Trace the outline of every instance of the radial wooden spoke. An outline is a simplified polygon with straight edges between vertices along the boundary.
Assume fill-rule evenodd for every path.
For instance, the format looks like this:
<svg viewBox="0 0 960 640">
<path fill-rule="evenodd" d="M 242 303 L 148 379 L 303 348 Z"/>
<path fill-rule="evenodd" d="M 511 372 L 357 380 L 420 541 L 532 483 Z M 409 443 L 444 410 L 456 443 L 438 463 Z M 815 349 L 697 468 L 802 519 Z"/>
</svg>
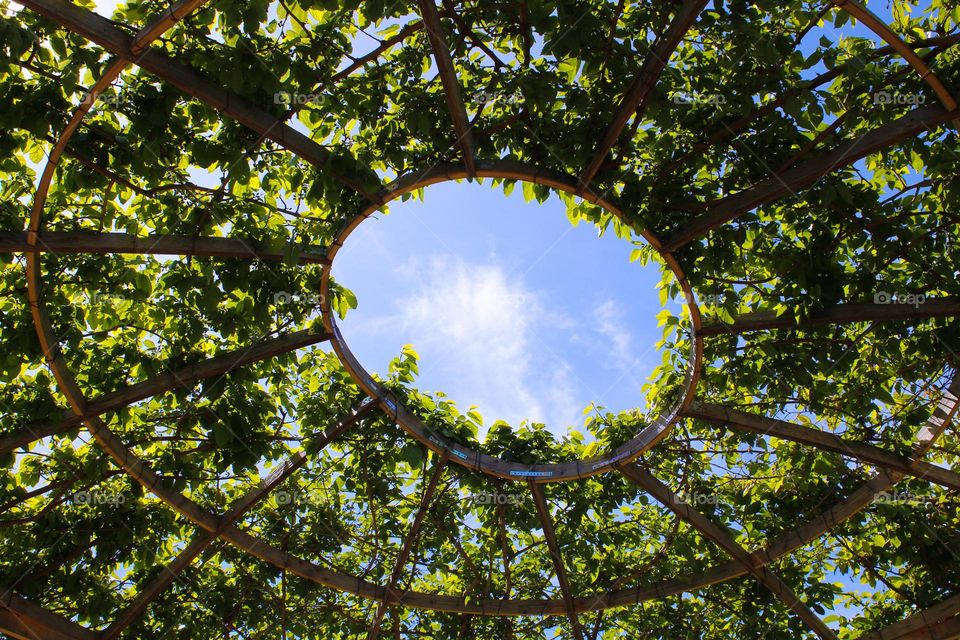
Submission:
<svg viewBox="0 0 960 640">
<path fill-rule="evenodd" d="M 463 153 L 465 165 L 470 176 L 476 175 L 475 151 L 474 144 L 458 78 L 455 72 L 435 0 L 418 0 L 425 30 L 428 36 L 444 91 L 449 111 L 453 122 L 458 145 Z"/>
<path fill-rule="evenodd" d="M 18 640 L 99 640 L 99 634 L 95 631 L 86 628 L 15 595 L 8 589 L 0 587 L 3 591 L 0 597 L 0 632 Z"/>
<path fill-rule="evenodd" d="M 201 530 L 195 534 L 190 543 L 152 580 L 144 587 L 131 604 L 126 607 L 108 628 L 104 630 L 98 640 L 114 640 L 138 618 L 152 601 L 156 599 L 167 587 L 173 583 L 182 572 L 190 566 L 195 559 L 212 544 L 216 537 L 213 533 Z"/>
<path fill-rule="evenodd" d="M 960 115 L 957 111 L 948 111 L 940 105 L 932 105 L 915 109 L 899 119 L 876 128 L 840 145 L 828 153 L 795 166 L 779 175 L 758 183 L 712 204 L 709 208 L 667 239 L 663 247 L 664 251 L 671 252 L 714 229 L 760 206 L 795 192 L 810 185 L 823 176 L 842 167 L 848 166 L 871 154 L 933 129 Z"/>
<path fill-rule="evenodd" d="M 133 38 L 103 17 L 64 0 L 15 0 L 20 4 L 45 16 L 60 25 L 90 40 L 122 59 L 145 69 L 191 96 L 214 108 L 311 163 L 323 168 L 342 183 L 373 202 L 380 202 L 379 196 L 371 193 L 357 180 L 334 172 L 329 168 L 330 152 L 322 146 L 241 97 L 203 78 L 199 73 L 153 49 L 148 49 L 139 54 L 132 52 Z"/>
<path fill-rule="evenodd" d="M 149 604 L 154 600 L 205 550 L 215 541 L 223 528 L 232 525 L 254 506 L 268 497 L 270 492 L 305 464 L 308 458 L 302 450 L 292 454 L 255 487 L 236 500 L 229 510 L 221 517 L 218 531 L 199 530 L 189 545 L 140 592 L 135 599 L 100 636 L 99 640 L 112 640 L 117 637 L 140 616 Z M 324 448 L 376 407 L 376 403 L 368 401 L 347 418 L 338 422 L 313 443 L 318 451 Z"/>
<path fill-rule="evenodd" d="M 652 46 L 646 59 L 633 81 L 601 139 L 590 162 L 583 170 L 579 178 L 579 193 L 585 192 L 611 150 L 629 119 L 635 114 L 639 118 L 647 100 L 664 70 L 669 59 L 693 24 L 696 18 L 707 3 L 707 0 L 684 0 L 663 35 Z"/>
<path fill-rule="evenodd" d="M 625 476 L 637 484 L 665 506 L 723 549 L 745 568 L 754 577 L 781 600 L 821 638 L 828 640 L 837 640 L 837 636 L 776 574 L 765 567 L 757 565 L 752 555 L 745 549 L 725 530 L 710 520 L 688 504 L 679 496 L 647 471 L 631 463 L 619 469 Z"/>
<path fill-rule="evenodd" d="M 845 439 L 831 433 L 777 419 L 757 415 L 713 404 L 695 401 L 681 414 L 687 417 L 696 418 L 728 426 L 740 430 L 776 437 L 852 457 L 869 464 L 940 484 L 951 489 L 960 490 L 960 474 L 923 461 L 907 458 L 866 443 Z"/>
<path fill-rule="evenodd" d="M 925 298 L 915 304 L 892 303 L 889 299 L 885 302 L 872 302 L 840 304 L 812 313 L 809 317 L 799 320 L 788 313 L 778 317 L 773 311 L 754 312 L 738 316 L 732 324 L 716 323 L 707 323 L 698 331 L 699 335 L 712 336 L 782 328 L 799 328 L 856 322 L 895 321 L 960 315 L 960 297 L 952 296 L 940 298 Z"/>
<path fill-rule="evenodd" d="M 960 617 L 954 617 L 939 623 L 932 624 L 920 629 L 897 636 L 885 636 L 883 640 L 957 640 L 960 636 Z"/>
<path fill-rule="evenodd" d="M 33 423 L 16 432 L 0 436 L 0 453 L 7 452 L 41 438 L 66 432 L 80 425 L 84 419 L 120 409 L 134 403 L 175 389 L 188 388 L 199 381 L 223 375 L 235 369 L 329 340 L 329 334 L 305 330 L 294 333 L 285 334 L 256 344 L 213 356 L 203 361 L 161 374 L 90 400 L 82 416 L 71 410 L 64 410 L 58 419 L 48 422 Z"/>
<path fill-rule="evenodd" d="M 379 602 L 368 630 L 367 640 L 378 638 L 382 621 L 388 607 L 403 600 L 403 594 L 398 594 L 395 590 L 418 537 L 424 519 L 431 505 L 432 498 L 447 462 L 448 453 L 438 457 L 431 476 L 423 492 L 417 512 L 397 557 L 386 588 L 386 597 Z"/>
<path fill-rule="evenodd" d="M 171 235 L 138 236 L 120 233 L 74 232 L 47 232 L 37 234 L 37 244 L 29 244 L 27 232 L 0 232 L 0 253 L 37 252 L 59 254 L 131 254 L 230 257 L 270 260 L 289 260 L 300 263 L 315 264 L 327 264 L 326 249 L 322 247 L 301 247 L 273 244 L 235 238 Z"/>
<path fill-rule="evenodd" d="M 530 480 L 528 482 L 540 522 L 543 530 L 562 595 L 566 608 L 568 618 L 577 640 L 584 640 L 584 634 L 575 608 L 566 570 L 560 551 L 552 521 L 542 485 Z"/>
<path fill-rule="evenodd" d="M 916 613 L 901 621 L 890 625 L 878 631 L 861 636 L 858 640 L 946 640 L 960 637 L 960 618 L 956 617 L 960 612 L 960 595 L 955 595 L 937 604 Z"/>
</svg>

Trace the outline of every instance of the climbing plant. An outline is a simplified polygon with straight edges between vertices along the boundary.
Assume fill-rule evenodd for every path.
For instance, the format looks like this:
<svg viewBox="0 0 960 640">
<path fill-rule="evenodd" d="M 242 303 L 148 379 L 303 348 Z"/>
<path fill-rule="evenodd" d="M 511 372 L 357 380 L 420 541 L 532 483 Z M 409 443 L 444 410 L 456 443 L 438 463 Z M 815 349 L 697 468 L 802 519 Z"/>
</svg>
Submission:
<svg viewBox="0 0 960 640">
<path fill-rule="evenodd" d="M 959 460 L 953 420 L 959 401 L 958 266 L 960 10 L 951 0 L 824 1 L 430 0 L 191 0 L 121 3 L 109 17 L 96 14 L 93 0 L 0 0 L 0 635 L 13 638 L 419 638 L 960 638 Z M 482 416 L 417 389 L 417 353 L 401 346 L 387 373 L 370 377 L 355 360 L 336 326 L 360 301 L 329 274 L 336 252 L 365 217 L 448 180 L 474 180 L 539 201 L 559 192 L 570 219 L 633 243 L 635 261 L 662 265 L 661 301 L 683 299 L 683 312 L 662 311 L 662 362 L 647 382 L 648 407 L 592 415 L 581 434 L 558 438 L 540 424 L 482 424 Z"/>
</svg>

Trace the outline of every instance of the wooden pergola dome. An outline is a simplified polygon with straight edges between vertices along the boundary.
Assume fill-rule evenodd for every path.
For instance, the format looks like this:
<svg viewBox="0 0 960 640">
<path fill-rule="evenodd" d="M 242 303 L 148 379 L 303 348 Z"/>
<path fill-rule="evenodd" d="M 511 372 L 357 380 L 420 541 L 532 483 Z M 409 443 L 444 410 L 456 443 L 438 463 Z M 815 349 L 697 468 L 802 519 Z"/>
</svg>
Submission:
<svg viewBox="0 0 960 640">
<path fill-rule="evenodd" d="M 859 1 L 638 3 L 600 0 L 440 3 L 208 0 L 129 4 L 108 20 L 77 0 L 16 0 L 23 8 L 3 18 L 0 246 L 5 360 L 1 361 L 0 635 L 23 639 L 402 637 L 446 638 L 793 637 L 897 639 L 960 637 L 959 453 L 952 423 L 959 403 L 959 169 L 960 14 L 947 3 L 895 3 L 890 25 Z M 598 416 L 593 447 L 531 427 L 501 430 L 481 443 L 451 404 L 416 393 L 402 377 L 376 378 L 365 371 L 336 327 L 353 295 L 330 277 L 335 256 L 357 225 L 395 200 L 451 179 L 522 185 L 536 198 L 561 192 L 573 217 L 614 229 L 664 265 L 666 289 L 686 304 L 665 330 L 664 363 L 651 380 L 654 412 Z M 830 38 L 842 21 L 855 21 L 864 36 Z M 316 294 L 316 304 L 288 304 L 290 290 Z M 198 170 L 221 180 L 216 189 L 194 183 Z"/>
</svg>

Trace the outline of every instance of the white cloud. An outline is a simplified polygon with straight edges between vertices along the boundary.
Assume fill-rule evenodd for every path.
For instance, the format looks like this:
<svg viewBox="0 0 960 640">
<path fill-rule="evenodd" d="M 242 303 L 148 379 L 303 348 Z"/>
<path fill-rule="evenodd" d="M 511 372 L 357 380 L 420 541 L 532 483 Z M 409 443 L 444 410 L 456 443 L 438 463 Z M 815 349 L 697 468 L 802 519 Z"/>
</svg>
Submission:
<svg viewBox="0 0 960 640">
<path fill-rule="evenodd" d="M 639 344 L 635 328 L 623 302 L 612 299 L 589 300 L 589 293 L 547 297 L 547 293 L 531 288 L 522 277 L 516 277 L 492 255 L 478 263 L 469 263 L 458 257 L 416 254 L 398 263 L 375 250 L 365 253 L 364 264 L 394 264 L 378 286 L 378 301 L 391 301 L 360 316 L 348 316 L 345 332 L 349 339 L 356 337 L 357 356 L 381 363 L 370 370 L 385 372 L 386 359 L 395 356 L 401 344 L 411 342 L 420 354 L 420 376 L 415 384 L 423 391 L 445 391 L 463 411 L 471 405 L 478 405 L 487 427 L 498 418 L 517 426 L 523 420 L 543 422 L 556 434 L 563 434 L 572 426 L 582 430 L 583 408 L 594 402 L 613 408 L 643 405 L 642 381 L 654 368 L 659 357 L 653 345 Z M 377 356 L 363 356 L 364 345 L 378 352 Z M 386 241 L 383 253 L 393 253 Z"/>
<path fill-rule="evenodd" d="M 648 376 L 657 366 L 659 358 L 655 341 L 638 349 L 626 315 L 618 302 L 608 298 L 593 310 L 594 329 L 600 338 L 599 348 L 608 355 L 608 360 L 616 370 L 620 371 L 620 376 L 608 389 L 602 390 L 602 395 L 606 395 L 617 385 L 624 381 L 639 392 L 643 384 L 642 380 Z M 640 396 L 636 405 L 642 405 Z"/>
<path fill-rule="evenodd" d="M 435 258 L 422 265 L 411 266 L 409 273 L 416 276 L 420 283 L 413 295 L 402 303 L 399 317 L 404 333 L 420 352 L 423 374 L 430 368 L 437 378 L 447 380 L 443 388 L 464 410 L 469 403 L 478 405 L 488 425 L 497 418 L 516 424 L 525 419 L 543 422 L 558 433 L 577 421 L 585 402 L 579 397 L 568 362 L 545 351 L 536 334 L 564 320 L 561 314 L 547 310 L 537 294 L 527 289 L 523 282 L 510 280 L 502 268 L 494 265 L 470 265 L 459 259 Z"/>
<path fill-rule="evenodd" d="M 608 299 L 594 309 L 595 329 L 607 342 L 606 347 L 618 367 L 624 370 L 631 370 L 638 365 L 638 359 L 633 355 L 635 350 L 632 335 L 627 326 L 623 311 L 615 300 Z"/>
</svg>

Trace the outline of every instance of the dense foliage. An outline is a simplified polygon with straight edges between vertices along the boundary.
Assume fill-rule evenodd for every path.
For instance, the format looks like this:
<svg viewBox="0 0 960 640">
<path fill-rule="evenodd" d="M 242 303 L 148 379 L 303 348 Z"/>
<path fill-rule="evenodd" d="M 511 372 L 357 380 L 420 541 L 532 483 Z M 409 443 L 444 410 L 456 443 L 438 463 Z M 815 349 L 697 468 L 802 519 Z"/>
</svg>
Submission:
<svg viewBox="0 0 960 640">
<path fill-rule="evenodd" d="M 162 36 L 152 47 L 301 131 L 331 152 L 326 166 L 309 163 L 135 65 L 94 105 L 60 161 L 44 212 L 44 230 L 234 237 L 267 244 L 324 247 L 366 201 L 339 176 L 374 192 L 396 177 L 461 158 L 430 45 L 414 3 L 307 0 L 212 0 Z M 840 304 L 865 303 L 885 294 L 942 298 L 960 295 L 958 135 L 948 122 L 907 137 L 755 207 L 676 250 L 708 325 L 765 310 L 797 320 L 783 329 L 707 336 L 697 399 L 822 429 L 905 456 L 960 363 L 960 327 L 953 316 L 809 326 L 804 320 Z M 320 567 L 402 589 L 481 600 L 563 600 L 530 488 L 446 464 L 407 561 L 390 577 L 438 459 L 375 410 L 324 448 L 317 444 L 324 430 L 350 415 L 363 395 L 323 343 L 234 369 L 103 414 L 104 422 L 173 489 L 219 514 L 295 451 L 307 451 L 307 463 L 237 521 L 237 527 Z M 871 32 L 838 37 L 851 16 L 820 1 L 732 0 L 708 4 L 684 39 L 637 116 L 618 139 L 590 186 L 624 211 L 624 221 L 570 196 L 568 216 L 637 243 L 636 259 L 659 260 L 639 234 L 670 237 L 729 198 L 938 100 L 927 84 Z M 24 253 L 0 253 L 0 438 L 48 428 L 53 435 L 0 452 L 0 587 L 88 628 L 104 628 L 198 535 L 198 527 L 127 475 L 77 421 L 58 430 L 68 408 L 41 354 L 28 299 Z M 323 329 L 312 294 L 319 290 L 323 266 L 284 260 L 77 253 L 42 254 L 43 294 L 64 358 L 90 400 L 285 333 Z M 588 164 L 624 93 L 680 3 L 591 0 L 443 1 L 440 8 L 479 160 L 509 159 L 575 176 Z M 769 565 L 844 640 L 884 627 L 960 592 L 960 517 L 954 491 L 909 477 L 896 486 L 914 498 L 876 503 Z M 640 463 L 750 550 L 766 546 L 853 493 L 877 471 L 849 456 L 687 417 Z M 219 540 L 180 573 L 123 634 L 131 638 L 365 638 L 378 602 L 324 587 Z M 544 488 L 574 598 L 696 577 L 731 560 L 723 550 L 617 472 Z M 0 0 L 0 234 L 27 229 L 39 170 L 74 109 L 111 61 L 110 54 L 34 12 Z M 813 638 L 808 627 L 756 579 L 742 576 L 696 590 L 578 616 L 586 638 Z M 476 420 L 445 399 L 416 392 L 416 353 L 403 350 L 386 380 L 429 424 L 492 455 L 525 462 L 571 460 L 623 442 L 643 422 L 636 412 L 595 415 L 582 437 L 557 439 L 541 425 L 496 425 L 478 442 Z M 383 636 L 435 638 L 574 638 L 578 632 L 566 616 L 469 616 L 404 607 L 402 601 L 383 618 Z M 948 0 L 873 5 L 931 66 L 949 89 L 960 91 L 960 11 Z M 664 315 L 664 363 L 649 380 L 651 399 L 675 389 L 686 365 L 690 318 Z M 131 36 L 159 14 L 157 3 L 132 0 L 112 17 Z M 948 429 L 925 460 L 960 470 L 953 432 Z M 331 305 L 342 316 L 358 304 L 346 283 L 333 289 Z M 487 180 L 541 200 L 549 193 L 543 185 Z M 665 271 L 663 296 L 678 296 L 672 276 Z M 194 184 L 209 173 L 218 187 Z"/>
</svg>

